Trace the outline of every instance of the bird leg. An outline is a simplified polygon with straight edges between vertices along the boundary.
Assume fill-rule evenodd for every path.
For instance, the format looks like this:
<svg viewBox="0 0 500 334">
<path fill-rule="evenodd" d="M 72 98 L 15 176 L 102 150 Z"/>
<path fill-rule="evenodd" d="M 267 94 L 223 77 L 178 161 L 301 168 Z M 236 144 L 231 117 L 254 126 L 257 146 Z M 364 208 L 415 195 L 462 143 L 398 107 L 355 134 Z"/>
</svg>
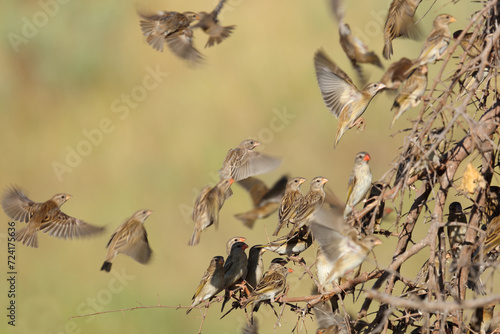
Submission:
<svg viewBox="0 0 500 334">
<path fill-rule="evenodd" d="M 306 263 L 305 261 L 302 257 L 296 256 L 289 255 L 291 256 L 287 256 L 287 260 L 290 261 L 292 261 L 297 264 L 303 264 L 305 265 Z"/>
<path fill-rule="evenodd" d="M 349 130 L 350 129 L 356 126 L 357 126 L 357 131 L 360 132 L 364 131 L 365 127 L 365 122 L 364 118 L 360 117 L 358 119 L 349 126 Z"/>
</svg>

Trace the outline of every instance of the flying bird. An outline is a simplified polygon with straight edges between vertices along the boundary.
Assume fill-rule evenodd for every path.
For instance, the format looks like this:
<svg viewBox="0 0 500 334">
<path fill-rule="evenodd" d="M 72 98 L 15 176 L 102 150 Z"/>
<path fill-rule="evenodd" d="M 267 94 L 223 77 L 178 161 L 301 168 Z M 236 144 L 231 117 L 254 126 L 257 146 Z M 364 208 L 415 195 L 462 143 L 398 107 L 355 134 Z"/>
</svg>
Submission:
<svg viewBox="0 0 500 334">
<path fill-rule="evenodd" d="M 402 83 L 406 80 L 408 76 L 407 72 L 411 67 L 413 63 L 410 59 L 403 57 L 399 61 L 392 63 L 384 74 L 380 81 L 386 86 L 385 89 L 387 91 L 397 91 Z"/>
<path fill-rule="evenodd" d="M 379 91 L 385 88 L 384 84 L 379 82 L 367 84 L 361 91 L 354 85 L 352 81 L 333 61 L 328 58 L 322 50 L 316 52 L 314 59 L 317 81 L 325 103 L 332 113 L 338 120 L 337 132 L 334 146 L 335 148 L 345 131 L 357 125 L 363 124 L 364 120 L 360 117 L 364 112 L 372 99 Z"/>
<path fill-rule="evenodd" d="M 87 223 L 79 219 L 69 216 L 61 211 L 60 207 L 73 196 L 63 193 L 56 194 L 50 199 L 42 203 L 38 203 L 29 199 L 19 187 L 13 186 L 5 190 L 2 200 L 2 207 L 7 216 L 16 221 L 27 223 L 27 226 L 17 231 L 15 237 L 16 241 L 20 242 L 27 246 L 37 248 L 38 246 L 37 232 L 41 231 L 48 234 L 53 237 L 67 239 L 83 237 L 103 232 L 104 228 L 95 226 Z"/>
<path fill-rule="evenodd" d="M 213 11 L 209 13 L 203 12 L 199 12 L 198 14 L 200 18 L 199 22 L 192 26 L 195 28 L 200 27 L 204 32 L 210 36 L 204 48 L 211 47 L 216 44 L 219 44 L 231 34 L 235 27 L 235 25 L 227 26 L 221 26 L 218 17 L 226 0 L 221 0 L 217 5 Z"/>
</svg>

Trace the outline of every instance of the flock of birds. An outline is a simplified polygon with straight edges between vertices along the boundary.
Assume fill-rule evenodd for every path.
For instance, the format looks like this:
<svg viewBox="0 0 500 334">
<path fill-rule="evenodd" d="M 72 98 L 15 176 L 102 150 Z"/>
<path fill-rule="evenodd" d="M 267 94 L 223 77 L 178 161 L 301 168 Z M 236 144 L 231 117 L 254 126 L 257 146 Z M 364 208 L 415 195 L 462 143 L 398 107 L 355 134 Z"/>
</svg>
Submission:
<svg viewBox="0 0 500 334">
<path fill-rule="evenodd" d="M 383 243 L 367 227 L 373 213 L 378 224 L 382 218 L 384 210 L 381 206 L 361 218 L 364 223 L 356 228 L 349 224 L 358 221 L 356 205 L 376 199 L 384 185 L 373 183 L 369 163 L 371 156 L 363 151 L 355 156 L 345 204 L 324 188 L 328 179 L 321 176 L 312 179 L 307 193 L 303 195 L 300 189 L 306 178 L 282 176 L 271 188 L 254 176 L 275 170 L 281 163 L 280 159 L 255 151 L 261 143 L 249 138 L 228 152 L 220 170 L 220 181 L 214 186 L 204 186 L 195 202 L 193 212 L 194 230 L 188 245 L 194 246 L 200 243 L 202 231 L 213 225 L 218 226 L 219 212 L 232 193 L 231 187 L 235 181 L 250 193 L 254 206 L 251 210 L 235 216 L 251 229 L 256 220 L 268 217 L 277 212 L 277 224 L 273 235 L 278 238 L 270 243 L 251 246 L 248 257 L 245 252 L 248 247 L 243 237 L 234 237 L 227 241 L 227 258 L 220 256 L 213 257 L 194 294 L 189 312 L 203 302 L 208 302 L 221 292 L 225 291 L 221 310 L 232 297 L 236 300 L 232 309 L 252 305 L 253 312 L 258 310 L 261 303 L 275 301 L 285 288 L 287 275 L 294 270 L 286 267 L 289 260 L 301 261 L 299 255 L 316 241 L 318 245 L 316 260 L 317 279 L 320 293 L 327 293 L 350 271 L 360 266 L 375 246 Z M 318 84 L 326 106 L 338 120 L 337 132 L 334 145 L 337 146 L 344 133 L 355 126 L 364 126 L 362 115 L 375 95 L 382 90 L 399 91 L 392 107 L 394 114 L 392 124 L 406 111 L 419 104 L 427 85 L 428 65 L 442 58 L 452 38 L 448 25 L 456 19 L 447 13 L 436 16 L 430 34 L 424 43 L 418 58 L 411 60 L 404 58 L 392 64 L 379 82 L 367 84 L 361 91 L 347 75 L 320 49 L 314 56 L 314 65 Z M 206 48 L 220 43 L 231 34 L 236 26 L 222 26 L 217 18 L 226 0 L 221 0 L 212 12 L 160 12 L 152 15 L 140 13 L 140 26 L 147 42 L 156 50 L 163 51 L 165 43 L 174 54 L 191 63 L 201 63 L 205 57 L 193 46 L 193 30 L 198 27 L 209 36 Z M 38 203 L 29 199 L 19 187 L 13 185 L 4 192 L 1 205 L 8 217 L 28 225 L 16 232 L 15 239 L 26 246 L 38 247 L 37 232 L 42 231 L 54 237 L 69 239 L 102 233 L 105 228 L 92 225 L 64 213 L 59 209 L 71 196 L 67 194 L 56 194 L 46 202 Z M 140 263 L 147 264 L 152 253 L 143 223 L 153 211 L 143 209 L 136 212 L 116 229 L 109 239 L 107 256 L 100 270 L 111 271 L 112 261 L 119 253 L 128 255 Z M 421 0 L 392 0 L 384 29 L 383 55 L 388 60 L 394 52 L 392 42 L 397 37 L 416 37 L 418 33 L 414 15 Z M 359 64 L 370 63 L 383 68 L 378 56 L 354 35 L 344 20 L 344 11 L 339 0 L 331 0 L 331 6 L 339 27 L 340 44 L 363 82 L 364 78 Z M 451 248 L 454 252 L 464 236 L 463 225 L 451 225 L 448 231 Z M 277 257 L 273 260 L 265 272 L 262 256 L 266 250 L 288 258 Z M 459 204 L 452 203 L 450 210 L 451 219 L 461 218 Z M 498 245 L 498 237 L 489 237 L 489 252 Z M 464 50 L 473 53 L 477 44 L 465 42 Z M 317 333 L 329 333 L 326 325 Z M 459 30 L 454 37 L 464 35 Z"/>
</svg>

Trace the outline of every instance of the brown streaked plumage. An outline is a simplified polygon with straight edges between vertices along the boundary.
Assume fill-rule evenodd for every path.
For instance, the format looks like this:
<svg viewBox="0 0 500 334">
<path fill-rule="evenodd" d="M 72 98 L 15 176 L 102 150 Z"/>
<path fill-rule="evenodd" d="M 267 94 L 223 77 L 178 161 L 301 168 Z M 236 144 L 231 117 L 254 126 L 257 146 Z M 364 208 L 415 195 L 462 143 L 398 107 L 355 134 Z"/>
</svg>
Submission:
<svg viewBox="0 0 500 334">
<path fill-rule="evenodd" d="M 287 182 L 285 192 L 282 199 L 279 207 L 278 216 L 278 224 L 275 231 L 272 235 L 277 236 L 282 227 L 286 224 L 293 223 L 297 212 L 297 210 L 303 199 L 303 196 L 300 190 L 300 185 L 307 180 L 299 176 L 291 179 Z"/>
<path fill-rule="evenodd" d="M 271 242 L 266 246 L 263 247 L 268 250 L 283 256 L 295 256 L 306 250 L 312 244 L 313 240 L 312 235 L 309 231 L 309 229 L 307 226 L 303 226 L 291 236 L 285 235 Z"/>
<path fill-rule="evenodd" d="M 87 223 L 79 219 L 69 216 L 61 211 L 60 208 L 72 195 L 62 193 L 57 194 L 47 201 L 42 203 L 37 203 L 29 199 L 19 187 L 13 186 L 6 190 L 2 198 L 2 206 L 7 216 L 16 221 L 27 223 L 27 227 L 22 228 L 16 232 L 16 241 L 20 242 L 29 247 L 38 247 L 37 232 L 41 231 L 48 234 L 53 237 L 69 239 L 87 236 L 103 232 L 104 228 L 95 226 Z"/>
<path fill-rule="evenodd" d="M 319 176 L 313 179 L 310 184 L 310 188 L 307 194 L 304 196 L 297 209 L 297 213 L 294 219 L 294 225 L 292 229 L 289 234 L 290 237 L 303 226 L 308 225 L 310 220 L 313 219 L 316 212 L 323 205 L 324 201 L 326 195 L 324 189 L 325 184 L 329 181 L 327 180 L 329 179 Z"/>
<path fill-rule="evenodd" d="M 110 262 L 120 253 L 125 254 L 142 264 L 147 264 L 151 257 L 152 251 L 149 245 L 147 233 L 144 227 L 144 222 L 153 211 L 147 210 L 138 210 L 129 218 L 120 225 L 111 236 L 109 241 L 106 247 L 108 248 L 106 258 L 101 268 L 101 270 L 108 272 L 111 270 L 112 263 Z"/>
<path fill-rule="evenodd" d="M 230 35 L 236 26 L 234 25 L 222 27 L 218 19 L 218 16 L 226 0 L 221 0 L 217 5 L 213 11 L 209 13 L 203 12 L 198 13 L 200 18 L 198 23 L 192 26 L 195 28 L 200 27 L 204 32 L 210 36 L 204 48 L 211 47 L 216 44 L 219 44 Z"/>
<path fill-rule="evenodd" d="M 224 272 L 223 268 L 224 264 L 224 258 L 221 256 L 215 256 L 211 261 L 209 266 L 203 275 L 195 293 L 192 298 L 193 301 L 190 307 L 186 312 L 186 314 L 192 311 L 192 307 L 198 306 L 202 302 L 210 299 L 216 295 L 223 290 L 224 278 Z"/>
<path fill-rule="evenodd" d="M 399 88 L 402 82 L 406 80 L 408 76 L 407 72 L 412 65 L 412 61 L 409 59 L 404 57 L 390 65 L 388 69 L 383 76 L 380 81 L 386 86 L 385 89 L 389 91 L 397 91 Z"/>
<path fill-rule="evenodd" d="M 360 118 L 366 109 L 373 97 L 381 90 L 385 88 L 384 83 L 371 83 L 366 85 L 361 91 L 355 86 L 350 78 L 331 60 L 326 55 L 321 49 L 315 53 L 314 59 L 317 81 L 325 103 L 332 113 L 338 120 L 337 132 L 334 147 L 338 144 L 345 131 L 365 121 Z"/>
</svg>

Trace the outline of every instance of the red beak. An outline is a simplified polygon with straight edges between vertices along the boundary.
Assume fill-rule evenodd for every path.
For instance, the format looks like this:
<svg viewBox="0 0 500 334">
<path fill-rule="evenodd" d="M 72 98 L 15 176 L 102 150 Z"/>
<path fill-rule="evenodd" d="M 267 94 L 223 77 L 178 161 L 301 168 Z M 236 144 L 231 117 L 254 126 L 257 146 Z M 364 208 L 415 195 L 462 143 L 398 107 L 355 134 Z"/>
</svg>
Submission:
<svg viewBox="0 0 500 334">
<path fill-rule="evenodd" d="M 366 154 L 363 160 L 365 161 L 369 161 L 371 159 L 369 154 Z"/>
</svg>

